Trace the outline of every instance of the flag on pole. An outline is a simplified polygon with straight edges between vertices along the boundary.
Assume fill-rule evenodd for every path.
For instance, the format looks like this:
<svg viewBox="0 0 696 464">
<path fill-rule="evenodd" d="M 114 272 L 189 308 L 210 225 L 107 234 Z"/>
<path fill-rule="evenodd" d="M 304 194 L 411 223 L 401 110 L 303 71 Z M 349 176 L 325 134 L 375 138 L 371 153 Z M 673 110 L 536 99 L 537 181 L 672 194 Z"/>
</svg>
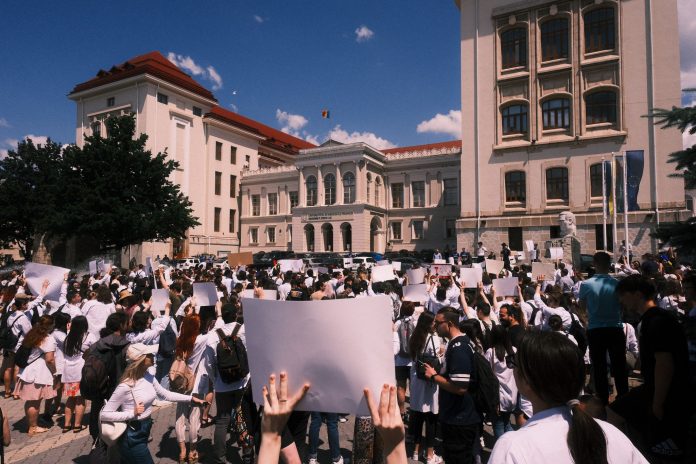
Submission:
<svg viewBox="0 0 696 464">
<path fill-rule="evenodd" d="M 614 201 L 616 209 L 618 213 L 624 213 L 624 181 L 623 183 L 624 175 L 625 159 L 623 155 L 618 155 L 613 159 L 615 160 L 614 173 L 614 179 L 616 192 Z"/>
<path fill-rule="evenodd" d="M 322 112 L 322 118 L 325 119 L 330 119 L 330 111 L 327 109 L 323 109 Z"/>
<path fill-rule="evenodd" d="M 644 169 L 644 150 L 625 151 L 625 161 L 627 172 L 627 182 L 626 191 L 628 206 L 628 211 L 635 211 L 639 210 L 638 199 L 638 195 Z"/>
<path fill-rule="evenodd" d="M 607 160 L 603 162 L 604 177 L 603 175 L 604 183 L 604 187 L 606 206 L 609 215 L 613 215 L 614 203 L 613 181 L 613 177 L 612 160 Z"/>
</svg>

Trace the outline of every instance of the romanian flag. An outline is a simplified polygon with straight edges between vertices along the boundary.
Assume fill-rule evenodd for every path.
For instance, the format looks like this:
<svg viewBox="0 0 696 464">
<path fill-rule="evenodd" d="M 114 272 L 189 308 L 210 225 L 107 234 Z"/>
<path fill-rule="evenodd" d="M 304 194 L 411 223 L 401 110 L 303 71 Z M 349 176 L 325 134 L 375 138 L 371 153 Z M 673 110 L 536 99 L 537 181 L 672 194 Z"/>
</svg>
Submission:
<svg viewBox="0 0 696 464">
<path fill-rule="evenodd" d="M 328 109 L 324 109 L 323 111 L 322 109 L 322 118 L 325 119 L 330 119 L 330 111 Z"/>
</svg>

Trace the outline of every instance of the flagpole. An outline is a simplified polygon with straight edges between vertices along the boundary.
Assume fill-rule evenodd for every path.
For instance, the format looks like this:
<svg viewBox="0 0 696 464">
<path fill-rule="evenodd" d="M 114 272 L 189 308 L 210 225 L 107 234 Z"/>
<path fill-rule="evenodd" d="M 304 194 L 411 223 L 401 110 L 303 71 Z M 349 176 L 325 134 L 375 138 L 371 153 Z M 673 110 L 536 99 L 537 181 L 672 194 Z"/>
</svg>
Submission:
<svg viewBox="0 0 696 464">
<path fill-rule="evenodd" d="M 624 214 L 624 222 L 625 244 L 625 248 L 626 262 L 629 258 L 629 254 L 628 250 L 630 242 L 629 239 L 628 212 L 628 208 L 627 181 L 628 177 L 627 172 L 628 169 L 626 151 L 623 151 L 623 192 Z"/>
<path fill-rule="evenodd" d="M 616 172 L 617 168 L 616 161 L 616 157 L 614 152 L 612 152 L 612 179 L 613 201 L 613 214 L 612 229 L 613 233 L 612 238 L 612 248 L 614 255 L 615 261 L 616 263 L 617 245 L 617 191 Z"/>
<path fill-rule="evenodd" d="M 607 249 L 607 217 L 608 201 L 606 187 L 606 171 L 605 158 L 603 155 L 602 160 L 602 185 L 603 207 L 603 250 L 606 251 Z"/>
</svg>

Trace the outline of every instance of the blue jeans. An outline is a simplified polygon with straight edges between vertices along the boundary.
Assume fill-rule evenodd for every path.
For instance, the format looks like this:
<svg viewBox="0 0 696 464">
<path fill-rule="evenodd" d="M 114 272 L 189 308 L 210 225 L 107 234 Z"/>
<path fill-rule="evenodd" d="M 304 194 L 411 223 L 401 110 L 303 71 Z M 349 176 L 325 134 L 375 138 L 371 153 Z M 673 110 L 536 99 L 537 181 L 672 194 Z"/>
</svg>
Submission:
<svg viewBox="0 0 696 464">
<path fill-rule="evenodd" d="M 119 449 L 122 463 L 135 464 L 155 464 L 148 448 L 148 441 L 152 424 L 152 418 L 146 418 L 148 419 L 130 421 L 124 433 L 119 441 Z"/>
<path fill-rule="evenodd" d="M 311 412 L 311 421 L 309 429 L 309 458 L 316 458 L 318 450 L 319 434 L 323 420 L 326 420 L 329 445 L 332 461 L 335 462 L 339 460 L 341 456 L 340 450 L 338 426 L 338 413 L 333 413 Z"/>
<path fill-rule="evenodd" d="M 492 425 L 493 425 L 494 437 L 497 439 L 501 437 L 504 433 L 512 431 L 513 429 L 510 422 L 511 412 L 500 411 L 500 414 L 493 418 Z"/>
</svg>

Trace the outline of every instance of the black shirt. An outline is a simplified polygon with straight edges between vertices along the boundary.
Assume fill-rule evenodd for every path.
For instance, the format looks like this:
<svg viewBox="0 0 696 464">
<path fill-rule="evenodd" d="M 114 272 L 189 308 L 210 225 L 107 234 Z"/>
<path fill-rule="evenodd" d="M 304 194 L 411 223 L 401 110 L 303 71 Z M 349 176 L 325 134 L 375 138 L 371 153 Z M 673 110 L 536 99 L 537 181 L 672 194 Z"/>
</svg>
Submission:
<svg viewBox="0 0 696 464">
<path fill-rule="evenodd" d="M 641 366 L 641 372 L 645 381 L 645 386 L 650 392 L 654 391 L 655 381 L 655 354 L 659 352 L 666 352 L 672 355 L 674 363 L 674 375 L 669 389 L 668 398 L 683 398 L 688 386 L 688 351 L 685 333 L 674 315 L 667 311 L 654 307 L 645 312 L 641 318 L 639 334 L 639 339 Z"/>
<path fill-rule="evenodd" d="M 508 327 L 508 331 L 510 338 L 512 346 L 518 349 L 522 338 L 525 333 L 524 328 L 519 324 Z"/>
<path fill-rule="evenodd" d="M 449 341 L 445 355 L 444 367 L 440 374 L 456 385 L 467 388 L 473 374 L 474 368 L 473 351 L 470 345 L 470 339 L 463 334 Z M 440 386 L 439 391 L 439 420 L 443 423 L 453 425 L 472 425 L 481 423 L 482 419 L 476 410 L 472 397 L 468 392 L 463 395 L 452 394 Z"/>
</svg>

